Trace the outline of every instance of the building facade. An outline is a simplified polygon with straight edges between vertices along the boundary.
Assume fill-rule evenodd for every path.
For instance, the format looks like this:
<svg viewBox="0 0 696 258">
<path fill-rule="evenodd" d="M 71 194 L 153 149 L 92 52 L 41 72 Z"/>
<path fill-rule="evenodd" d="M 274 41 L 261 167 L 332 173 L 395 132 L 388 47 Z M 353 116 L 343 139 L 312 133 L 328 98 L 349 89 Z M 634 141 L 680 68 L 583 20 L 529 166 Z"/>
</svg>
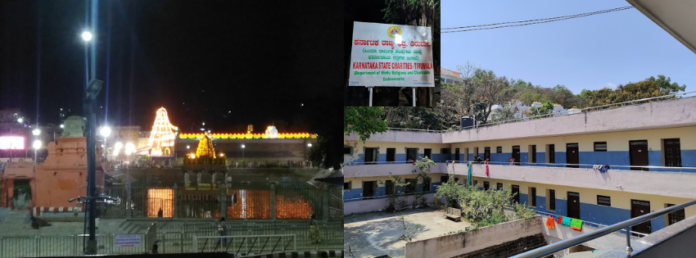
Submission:
<svg viewBox="0 0 696 258">
<path fill-rule="evenodd" d="M 428 199 L 434 201 L 434 193 L 439 185 L 450 177 L 461 183 L 466 182 L 468 163 L 478 156 L 491 161 L 487 169 L 485 164 L 472 164 L 472 181 L 479 187 L 486 189 L 509 189 L 516 194 L 516 201 L 526 204 L 543 214 L 552 214 L 581 219 L 592 225 L 609 225 L 658 210 L 696 198 L 696 143 L 696 97 L 688 97 L 622 107 L 483 127 L 453 132 L 437 133 L 390 131 L 372 136 L 364 143 L 354 135 L 344 137 L 344 157 L 345 161 L 344 198 L 346 214 L 381 210 L 386 206 L 388 180 L 394 175 L 407 179 L 415 178 L 413 159 L 428 156 L 436 162 L 429 173 L 430 182 L 416 182 L 415 192 L 423 191 Z M 690 216 L 696 215 L 696 207 L 690 207 L 633 228 L 636 232 L 651 233 Z"/>
</svg>

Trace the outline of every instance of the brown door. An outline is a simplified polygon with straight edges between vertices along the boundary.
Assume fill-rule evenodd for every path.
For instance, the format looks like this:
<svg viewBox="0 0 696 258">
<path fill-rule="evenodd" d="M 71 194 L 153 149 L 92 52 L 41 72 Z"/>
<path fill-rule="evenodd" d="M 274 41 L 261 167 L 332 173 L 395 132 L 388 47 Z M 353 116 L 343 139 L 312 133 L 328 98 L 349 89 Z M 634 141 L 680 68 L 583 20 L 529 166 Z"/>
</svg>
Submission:
<svg viewBox="0 0 696 258">
<path fill-rule="evenodd" d="M 555 146 L 552 144 L 550 144 L 549 147 L 548 156 L 549 154 L 549 163 L 555 163 Z"/>
<path fill-rule="evenodd" d="M 664 139 L 664 150 L 665 166 L 670 167 L 681 167 L 681 161 L 680 140 L 678 139 Z"/>
<path fill-rule="evenodd" d="M 513 157 L 515 161 L 515 165 L 519 165 L 520 159 L 520 146 L 513 146 L 512 157 Z"/>
<path fill-rule="evenodd" d="M 459 157 L 460 153 L 459 148 L 456 148 L 455 151 L 455 159 L 457 162 L 461 159 Z"/>
<path fill-rule="evenodd" d="M 649 166 L 648 151 L 648 145 L 647 140 L 639 140 L 635 141 L 629 141 L 630 150 L 629 148 L 630 162 L 631 166 Z M 648 171 L 648 168 L 634 168 L 632 167 L 631 170 L 639 170 Z"/>
<path fill-rule="evenodd" d="M 364 181 L 363 184 L 363 196 L 362 194 L 363 200 L 368 199 L 373 199 L 376 192 L 377 186 L 376 181 Z"/>
<path fill-rule="evenodd" d="M 631 218 L 638 217 L 650 213 L 650 202 L 646 201 L 638 200 L 631 200 Z M 651 221 L 647 221 L 637 225 L 632 226 L 632 230 L 638 232 L 647 234 L 651 234 Z"/>
<path fill-rule="evenodd" d="M 365 164 L 374 164 L 376 160 L 376 149 L 374 148 L 365 148 L 365 152 L 364 157 Z"/>
<path fill-rule="evenodd" d="M 567 208 L 568 212 L 567 216 L 571 218 L 581 219 L 580 218 L 580 206 L 579 193 L 575 192 L 568 192 L 567 195 Z"/>
<path fill-rule="evenodd" d="M 579 152 L 578 143 L 569 143 L 567 144 L 566 155 L 566 163 L 569 164 L 579 164 Z M 579 165 L 567 165 L 567 167 L 578 168 L 579 168 Z"/>
<path fill-rule="evenodd" d="M 484 160 L 490 160 L 490 147 L 485 147 L 484 152 Z"/>
<path fill-rule="evenodd" d="M 512 194 L 514 195 L 513 199 L 515 203 L 519 203 L 520 202 L 519 191 L 519 185 L 512 185 Z"/>
<path fill-rule="evenodd" d="M 531 163 L 537 163 L 536 149 L 536 145 L 532 145 L 531 147 L 530 160 Z"/>
</svg>

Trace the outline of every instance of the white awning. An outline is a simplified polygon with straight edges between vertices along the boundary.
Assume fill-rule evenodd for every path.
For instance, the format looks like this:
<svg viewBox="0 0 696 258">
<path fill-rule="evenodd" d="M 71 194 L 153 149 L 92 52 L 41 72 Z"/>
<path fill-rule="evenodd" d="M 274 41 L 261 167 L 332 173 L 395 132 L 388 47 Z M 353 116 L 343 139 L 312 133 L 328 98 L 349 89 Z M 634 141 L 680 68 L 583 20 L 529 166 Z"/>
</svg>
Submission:
<svg viewBox="0 0 696 258">
<path fill-rule="evenodd" d="M 675 38 L 693 52 L 696 53 L 696 14 L 696 1 L 692 0 L 626 0 L 633 6 L 645 15 Z"/>
</svg>

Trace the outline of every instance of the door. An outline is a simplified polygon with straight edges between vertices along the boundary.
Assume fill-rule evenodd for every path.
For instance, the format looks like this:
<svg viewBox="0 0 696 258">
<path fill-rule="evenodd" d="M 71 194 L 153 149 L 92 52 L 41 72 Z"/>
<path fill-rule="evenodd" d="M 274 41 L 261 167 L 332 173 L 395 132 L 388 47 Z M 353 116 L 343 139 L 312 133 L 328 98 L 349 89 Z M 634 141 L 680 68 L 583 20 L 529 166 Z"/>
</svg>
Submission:
<svg viewBox="0 0 696 258">
<path fill-rule="evenodd" d="M 530 152 L 531 150 L 530 157 L 530 162 L 533 163 L 537 163 L 537 156 L 536 145 L 531 145 Z"/>
<path fill-rule="evenodd" d="M 549 157 L 549 162 L 547 163 L 555 163 L 555 146 L 552 144 L 549 145 L 548 153 Z"/>
<path fill-rule="evenodd" d="M 489 190 L 490 185 L 488 181 L 484 181 L 484 190 L 487 191 Z"/>
<path fill-rule="evenodd" d="M 414 148 L 408 148 L 406 149 L 407 153 L 407 156 L 406 163 L 412 163 L 415 161 L 417 161 L 418 149 Z"/>
<path fill-rule="evenodd" d="M 551 189 L 549 191 L 549 209 L 555 211 L 555 190 Z"/>
<path fill-rule="evenodd" d="M 513 157 L 515 161 L 515 165 L 519 165 L 520 159 L 520 146 L 513 146 L 512 149 L 512 157 Z"/>
<path fill-rule="evenodd" d="M 579 193 L 575 192 L 568 192 L 567 195 L 567 208 L 568 212 L 567 216 L 571 218 L 581 219 L 580 218 L 580 206 Z"/>
<path fill-rule="evenodd" d="M 364 160 L 365 164 L 374 164 L 376 161 L 376 148 L 365 148 Z"/>
<path fill-rule="evenodd" d="M 648 151 L 648 145 L 647 140 L 638 140 L 636 141 L 630 141 L 629 144 L 630 166 L 649 166 Z M 648 168 L 642 168 L 638 167 L 638 168 L 631 167 L 630 170 L 639 170 L 648 171 Z"/>
<path fill-rule="evenodd" d="M 512 189 L 513 199 L 515 203 L 519 203 L 520 202 L 519 191 L 519 185 L 512 185 Z"/>
<path fill-rule="evenodd" d="M 681 167 L 681 161 L 680 140 L 678 139 L 664 139 L 664 152 L 665 166 L 670 167 Z"/>
<path fill-rule="evenodd" d="M 459 163 L 460 158 L 459 155 L 460 157 L 460 152 L 459 148 L 456 148 L 455 151 L 455 159 L 457 162 L 455 163 Z"/>
<path fill-rule="evenodd" d="M 369 199 L 373 199 L 377 189 L 377 186 L 376 181 L 364 181 L 363 184 L 363 200 Z"/>
<path fill-rule="evenodd" d="M 484 160 L 489 160 L 490 162 L 490 147 L 485 147 L 484 152 Z"/>
<path fill-rule="evenodd" d="M 431 152 L 432 152 L 431 149 L 425 149 L 424 152 L 424 156 L 428 158 L 428 159 L 432 159 Z"/>
<path fill-rule="evenodd" d="M 650 213 L 650 201 L 635 200 L 631 200 L 631 218 L 638 217 Z M 651 221 L 647 221 L 637 225 L 632 226 L 633 231 L 642 233 L 647 234 L 651 234 Z"/>
<path fill-rule="evenodd" d="M 566 156 L 567 164 L 579 164 L 579 150 L 578 143 L 569 143 L 568 145 L 567 143 Z M 567 165 L 567 167 L 572 168 L 579 168 L 579 165 Z"/>
</svg>

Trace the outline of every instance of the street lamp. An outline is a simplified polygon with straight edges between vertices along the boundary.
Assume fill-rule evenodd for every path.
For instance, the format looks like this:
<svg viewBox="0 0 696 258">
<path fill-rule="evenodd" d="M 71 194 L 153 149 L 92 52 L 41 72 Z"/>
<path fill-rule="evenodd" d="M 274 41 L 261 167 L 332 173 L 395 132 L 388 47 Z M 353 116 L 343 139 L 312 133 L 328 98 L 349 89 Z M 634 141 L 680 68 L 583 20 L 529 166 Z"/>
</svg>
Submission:
<svg viewBox="0 0 696 258">
<path fill-rule="evenodd" d="M 312 144 L 310 143 L 309 142 L 307 146 L 309 147 L 312 147 Z"/>
<path fill-rule="evenodd" d="M 92 41 L 91 40 L 93 35 L 88 31 L 84 31 L 81 35 L 82 39 L 86 42 Z"/>
<path fill-rule="evenodd" d="M 37 159 L 36 158 L 36 154 L 38 149 L 41 147 L 42 143 L 40 140 L 35 140 L 32 145 L 35 151 L 34 156 L 34 163 L 36 164 Z"/>
<path fill-rule="evenodd" d="M 111 132 L 111 128 L 107 126 L 105 126 L 101 128 L 100 133 L 102 136 L 107 137 L 109 136 Z"/>
<path fill-rule="evenodd" d="M 60 128 L 64 128 L 64 124 L 62 124 L 61 123 Z"/>
<path fill-rule="evenodd" d="M 190 145 L 187 145 L 186 148 L 189 149 L 190 149 Z"/>
<path fill-rule="evenodd" d="M 245 146 L 243 143 L 241 146 L 243 153 L 243 158 L 244 156 L 244 152 Z"/>
<path fill-rule="evenodd" d="M 40 135 L 40 131 L 41 133 L 40 129 L 36 128 L 38 129 L 34 129 L 32 132 L 33 135 L 36 136 Z"/>
<path fill-rule="evenodd" d="M 23 118 L 19 118 L 17 119 L 18 123 L 22 123 L 23 122 Z"/>
</svg>

